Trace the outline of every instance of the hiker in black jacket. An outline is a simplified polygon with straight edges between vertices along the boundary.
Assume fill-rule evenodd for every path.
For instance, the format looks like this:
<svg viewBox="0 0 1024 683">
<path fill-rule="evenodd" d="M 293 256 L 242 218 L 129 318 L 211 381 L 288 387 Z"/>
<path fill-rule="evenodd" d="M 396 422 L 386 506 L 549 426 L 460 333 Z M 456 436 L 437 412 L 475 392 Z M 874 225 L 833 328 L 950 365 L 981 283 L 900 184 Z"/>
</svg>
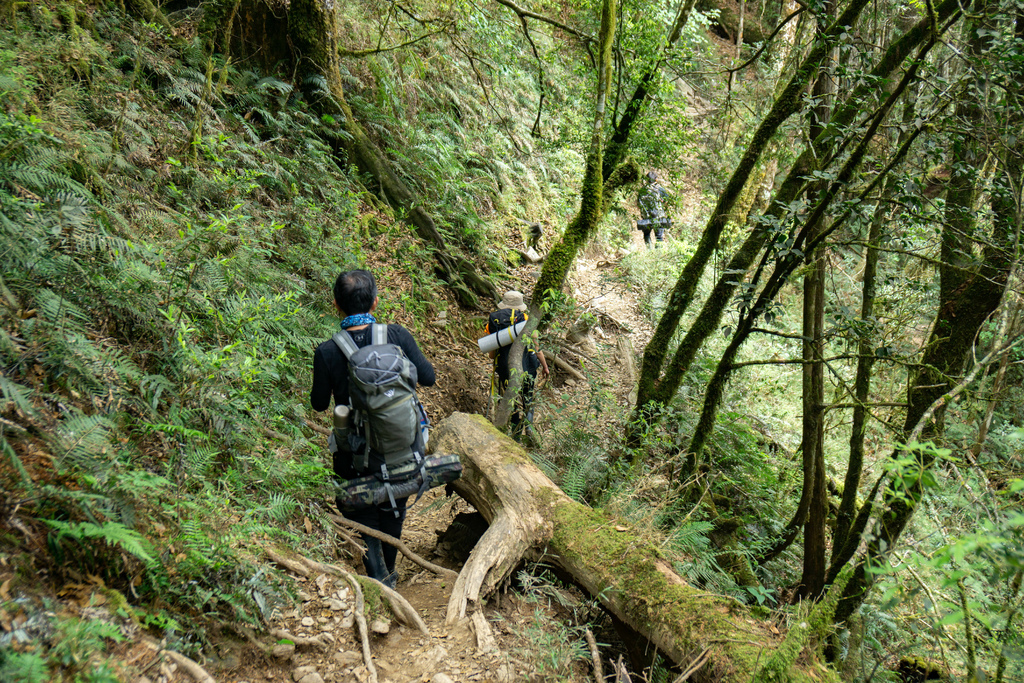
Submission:
<svg viewBox="0 0 1024 683">
<path fill-rule="evenodd" d="M 358 348 L 371 344 L 370 325 L 377 322 L 373 314 L 378 302 L 376 284 L 372 274 L 364 269 L 341 272 L 337 278 L 333 290 L 336 309 L 341 317 L 341 328 L 347 330 Z M 328 410 L 332 395 L 336 405 L 349 405 L 349 376 L 347 359 L 331 338 L 316 347 L 313 362 L 313 382 L 309 400 L 313 409 L 319 411 Z M 405 517 L 407 498 L 396 500 L 396 507 L 392 509 L 390 502 L 356 511 L 345 511 L 346 518 L 399 539 Z M 367 574 L 393 588 L 397 582 L 395 570 L 397 548 L 364 535 L 363 540 L 367 547 L 367 552 L 363 559 Z M 429 360 L 423 355 L 414 339 L 407 329 L 397 324 L 388 324 L 387 329 L 387 341 L 400 347 L 416 368 L 420 385 L 431 386 L 435 384 L 435 372 Z M 350 480 L 366 473 L 354 470 L 351 454 L 339 449 L 334 458 L 334 472 L 339 479 Z"/>
<path fill-rule="evenodd" d="M 671 220 L 667 215 L 664 209 L 664 202 L 670 198 L 670 194 L 657 181 L 658 177 L 656 171 L 651 171 L 646 174 L 646 181 L 638 194 L 638 207 L 640 211 L 641 217 L 637 222 L 637 229 L 643 232 L 644 240 L 648 248 L 652 247 L 651 236 L 652 229 L 655 233 L 658 246 L 663 242 L 665 230 L 671 227 Z"/>
</svg>

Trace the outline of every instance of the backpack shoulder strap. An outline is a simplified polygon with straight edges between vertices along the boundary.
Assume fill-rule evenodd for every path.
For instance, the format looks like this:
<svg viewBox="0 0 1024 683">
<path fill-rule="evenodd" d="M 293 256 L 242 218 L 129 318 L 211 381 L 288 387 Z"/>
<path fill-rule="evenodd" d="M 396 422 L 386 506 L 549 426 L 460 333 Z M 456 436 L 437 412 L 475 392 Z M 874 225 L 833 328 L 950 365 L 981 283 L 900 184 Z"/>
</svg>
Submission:
<svg viewBox="0 0 1024 683">
<path fill-rule="evenodd" d="M 387 330 L 388 326 L 385 324 L 371 324 L 371 343 L 374 345 L 382 345 L 387 344 Z"/>
<path fill-rule="evenodd" d="M 333 334 L 332 339 L 346 357 L 346 359 L 350 359 L 352 355 L 359 350 L 351 336 L 345 329 Z"/>
</svg>

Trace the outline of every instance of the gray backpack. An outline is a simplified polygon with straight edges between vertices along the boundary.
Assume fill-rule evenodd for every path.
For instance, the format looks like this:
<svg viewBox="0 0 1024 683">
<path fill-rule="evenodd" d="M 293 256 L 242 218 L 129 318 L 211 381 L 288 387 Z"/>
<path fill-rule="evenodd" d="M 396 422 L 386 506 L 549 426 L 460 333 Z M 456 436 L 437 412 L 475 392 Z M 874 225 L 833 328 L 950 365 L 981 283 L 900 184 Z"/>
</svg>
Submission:
<svg viewBox="0 0 1024 683">
<path fill-rule="evenodd" d="M 373 474 L 385 482 L 403 480 L 418 475 L 424 464 L 421 418 L 425 416 L 416 394 L 417 370 L 398 345 L 387 343 L 387 325 L 372 324 L 370 330 L 372 343 L 359 349 L 348 332 L 343 330 L 333 335 L 333 340 L 348 360 L 349 370 L 349 394 L 353 415 L 351 419 L 355 433 L 365 438 L 367 447 L 353 450 L 353 467 L 358 471 L 370 470 L 371 452 L 374 457 Z"/>
</svg>

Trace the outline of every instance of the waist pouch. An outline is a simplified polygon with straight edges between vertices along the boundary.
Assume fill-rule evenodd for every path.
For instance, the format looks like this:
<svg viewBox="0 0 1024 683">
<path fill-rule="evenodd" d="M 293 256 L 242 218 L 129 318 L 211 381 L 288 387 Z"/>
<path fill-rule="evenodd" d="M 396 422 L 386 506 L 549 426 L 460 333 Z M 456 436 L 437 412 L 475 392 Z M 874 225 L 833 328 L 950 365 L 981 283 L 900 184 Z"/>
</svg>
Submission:
<svg viewBox="0 0 1024 683">
<path fill-rule="evenodd" d="M 417 500 L 425 491 L 457 480 L 464 470 L 458 455 L 440 455 L 427 458 L 421 468 L 414 463 L 391 472 L 388 480 L 384 481 L 377 475 L 370 475 L 348 480 L 335 480 L 335 498 L 338 509 L 343 512 L 363 509 L 417 494 Z"/>
</svg>

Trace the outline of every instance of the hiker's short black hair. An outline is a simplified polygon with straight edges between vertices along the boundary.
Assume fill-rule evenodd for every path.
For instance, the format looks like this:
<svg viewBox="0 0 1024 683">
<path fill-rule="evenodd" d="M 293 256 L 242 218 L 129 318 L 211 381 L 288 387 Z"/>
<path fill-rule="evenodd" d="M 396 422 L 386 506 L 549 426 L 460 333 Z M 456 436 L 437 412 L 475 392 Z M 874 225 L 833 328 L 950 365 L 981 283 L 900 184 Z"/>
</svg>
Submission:
<svg viewBox="0 0 1024 683">
<path fill-rule="evenodd" d="M 334 285 L 333 292 L 335 300 L 339 308 L 347 315 L 353 315 L 369 312 L 377 297 L 377 289 L 373 274 L 365 270 L 342 271 L 338 276 Z"/>
</svg>

